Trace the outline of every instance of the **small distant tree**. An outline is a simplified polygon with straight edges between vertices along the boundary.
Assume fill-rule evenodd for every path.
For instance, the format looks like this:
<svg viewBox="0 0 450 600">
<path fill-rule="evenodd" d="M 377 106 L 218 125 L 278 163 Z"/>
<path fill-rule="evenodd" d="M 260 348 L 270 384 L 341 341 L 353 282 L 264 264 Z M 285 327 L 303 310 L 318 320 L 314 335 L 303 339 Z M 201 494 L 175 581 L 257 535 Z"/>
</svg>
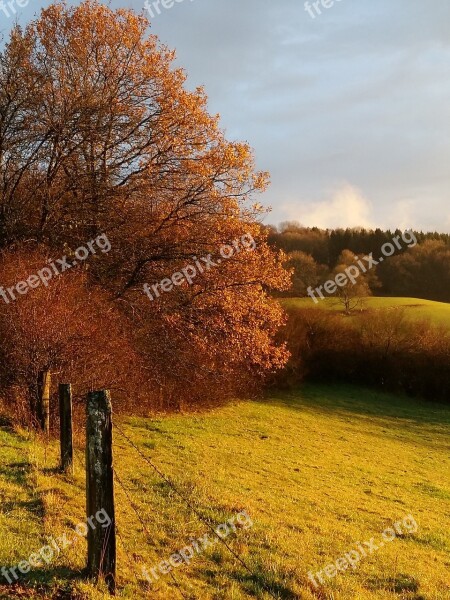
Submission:
<svg viewBox="0 0 450 600">
<path fill-rule="evenodd" d="M 357 256 L 349 250 L 344 250 L 340 255 L 338 263 L 333 272 L 334 277 L 345 274 L 348 267 L 357 266 L 359 274 L 351 281 L 347 276 L 347 282 L 341 286 L 338 285 L 335 295 L 337 304 L 342 306 L 346 315 L 351 315 L 357 308 L 362 309 L 366 298 L 372 295 L 372 288 L 380 286 L 375 272 L 365 272 L 356 264 L 362 257 Z"/>
</svg>

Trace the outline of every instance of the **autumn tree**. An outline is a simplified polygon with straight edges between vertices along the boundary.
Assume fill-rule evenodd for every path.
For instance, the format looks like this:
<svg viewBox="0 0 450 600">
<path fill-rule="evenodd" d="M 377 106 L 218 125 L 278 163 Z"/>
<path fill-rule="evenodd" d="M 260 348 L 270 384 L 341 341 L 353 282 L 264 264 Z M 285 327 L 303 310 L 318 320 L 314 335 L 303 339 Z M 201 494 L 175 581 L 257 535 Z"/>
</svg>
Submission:
<svg viewBox="0 0 450 600">
<path fill-rule="evenodd" d="M 344 250 L 339 257 L 338 263 L 333 272 L 334 277 L 340 277 L 345 281 L 342 285 L 338 285 L 335 294 L 337 304 L 342 306 L 346 315 L 350 315 L 355 309 L 363 307 L 365 298 L 372 295 L 372 289 L 379 285 L 376 275 L 373 271 L 367 271 L 364 266 L 363 257 L 359 257 L 349 250 Z M 353 276 L 348 275 L 348 268 L 353 269 Z M 360 262 L 364 268 L 360 267 Z"/>
<path fill-rule="evenodd" d="M 308 288 L 315 288 L 323 282 L 326 278 L 328 271 L 327 266 L 317 263 L 311 255 L 300 251 L 289 252 L 287 257 L 286 267 L 293 270 L 292 281 L 292 288 L 284 294 L 294 297 L 306 297 Z"/>
<path fill-rule="evenodd" d="M 197 401 L 206 396 L 226 395 L 284 364 L 287 355 L 283 345 L 273 341 L 284 314 L 269 296 L 270 289 L 285 289 L 289 283 L 282 256 L 267 245 L 267 231 L 258 224 L 264 211 L 254 197 L 266 188 L 269 175 L 255 171 L 253 153 L 247 144 L 227 141 L 219 125 L 219 117 L 208 114 L 204 89 L 186 90 L 184 71 L 173 66 L 174 53 L 147 32 L 149 21 L 128 10 L 114 10 L 91 0 L 72 8 L 61 2 L 48 7 L 24 31 L 16 27 L 2 56 L 4 76 L 15 93 L 6 155 L 14 158 L 12 182 L 2 195 L 4 244 L 33 239 L 54 252 L 69 253 L 96 235 L 107 233 L 113 251 L 89 263 L 88 283 L 104 289 L 114 310 L 119 310 L 131 324 L 137 350 L 151 368 L 151 383 L 170 402 L 182 397 Z M 144 293 L 144 284 L 154 285 L 202 257 L 210 257 L 215 266 L 151 303 Z M 219 251 L 223 244 L 236 244 L 232 258 L 221 261 Z M 238 247 L 244 235 L 255 241 L 253 250 Z M 11 94 L 1 96 L 0 113 L 8 108 Z"/>
</svg>

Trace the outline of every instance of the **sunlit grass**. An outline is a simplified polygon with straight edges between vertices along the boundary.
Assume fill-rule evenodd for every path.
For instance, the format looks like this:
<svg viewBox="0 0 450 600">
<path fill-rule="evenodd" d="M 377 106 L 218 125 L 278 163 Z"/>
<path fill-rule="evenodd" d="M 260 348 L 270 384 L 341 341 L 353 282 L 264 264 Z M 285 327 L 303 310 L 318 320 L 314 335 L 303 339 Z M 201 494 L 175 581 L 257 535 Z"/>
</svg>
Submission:
<svg viewBox="0 0 450 600">
<path fill-rule="evenodd" d="M 450 303 L 445 303 L 413 298 L 368 297 L 363 300 L 363 310 L 370 310 L 391 309 L 399 307 L 406 307 L 406 317 L 416 320 L 425 319 L 429 319 L 433 322 L 440 325 L 450 326 Z M 301 308 L 317 308 L 338 311 L 343 311 L 343 307 L 337 302 L 335 298 L 325 298 L 316 305 L 310 297 L 306 298 L 291 298 L 280 300 L 286 309 Z"/>
<path fill-rule="evenodd" d="M 220 544 L 173 572 L 185 598 L 206 600 L 260 598 L 286 598 L 357 600 L 450 600 L 450 536 L 448 528 L 450 453 L 450 409 L 349 386 L 333 387 L 308 386 L 295 394 L 274 393 L 262 402 L 239 402 L 207 413 L 143 419 L 133 418 L 117 421 L 141 451 L 154 462 L 209 521 L 217 526 L 245 508 L 255 523 L 253 527 L 230 536 L 227 541 L 251 568 L 252 575 Z M 152 567 L 209 530 L 117 431 L 115 435 L 115 468 L 127 491 L 116 482 L 120 596 L 130 598 L 182 598 L 172 579 L 166 575 L 150 590 L 142 577 L 142 566 Z M 1 540 L 0 558 L 5 565 L 32 551 L 39 542 L 39 528 L 53 534 L 67 532 L 84 517 L 84 478 L 83 453 L 78 450 L 76 474 L 73 482 L 51 470 L 57 463 L 57 444 L 51 444 L 44 464 L 44 449 L 38 444 L 38 472 L 29 471 L 26 480 L 7 492 L 14 498 L 35 493 L 27 480 L 34 480 L 46 513 L 43 521 L 25 513 L 14 534 L 16 550 L 13 556 Z M 401 537 L 361 561 L 357 569 L 339 575 L 317 590 L 307 580 L 308 571 L 317 572 L 355 547 L 355 543 L 380 538 L 382 531 L 407 515 L 413 515 L 419 526 L 417 533 Z M 59 598 L 60 589 L 70 590 L 73 598 L 104 598 L 95 588 L 78 580 L 85 558 L 85 542 L 81 542 L 47 568 L 47 598 Z M 12 436 L 11 448 L 0 447 L 2 465 L 24 459 L 27 443 Z M 2 529 L 13 526 L 14 515 L 2 515 Z M 8 489 L 8 473 L 1 472 L 0 490 Z"/>
</svg>

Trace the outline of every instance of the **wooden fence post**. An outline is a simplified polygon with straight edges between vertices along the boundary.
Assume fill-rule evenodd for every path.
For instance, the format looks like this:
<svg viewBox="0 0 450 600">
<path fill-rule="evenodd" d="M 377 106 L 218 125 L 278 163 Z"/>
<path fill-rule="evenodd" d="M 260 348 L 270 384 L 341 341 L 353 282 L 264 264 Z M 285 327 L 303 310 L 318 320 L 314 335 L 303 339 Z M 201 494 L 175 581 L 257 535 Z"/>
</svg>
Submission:
<svg viewBox="0 0 450 600">
<path fill-rule="evenodd" d="M 59 384 L 59 403 L 60 425 L 60 439 L 61 461 L 61 468 L 64 472 L 73 474 L 73 434 L 72 411 L 72 389 L 71 384 Z"/>
<path fill-rule="evenodd" d="M 38 415 L 41 429 L 48 435 L 50 426 L 50 399 L 51 377 L 50 371 L 46 370 L 39 372 L 38 381 Z"/>
<path fill-rule="evenodd" d="M 87 410 L 86 473 L 87 477 L 87 518 L 94 517 L 100 511 L 106 512 L 110 520 L 110 524 L 106 529 L 96 523 L 96 528 L 88 527 L 88 562 L 87 567 L 89 576 L 97 580 L 101 577 L 106 581 L 110 593 L 115 595 L 116 579 L 116 539 L 112 456 L 112 409 L 109 391 L 102 391 L 88 393 Z"/>
</svg>

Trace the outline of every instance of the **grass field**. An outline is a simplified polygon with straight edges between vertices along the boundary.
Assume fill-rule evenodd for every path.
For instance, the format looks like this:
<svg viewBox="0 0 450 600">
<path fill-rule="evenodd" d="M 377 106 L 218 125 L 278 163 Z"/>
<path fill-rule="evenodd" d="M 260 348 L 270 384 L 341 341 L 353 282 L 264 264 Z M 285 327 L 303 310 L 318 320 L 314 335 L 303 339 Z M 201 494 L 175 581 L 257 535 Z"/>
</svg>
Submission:
<svg viewBox="0 0 450 600">
<path fill-rule="evenodd" d="M 407 316 L 415 320 L 424 319 L 429 319 L 433 322 L 439 325 L 450 326 L 450 304 L 420 299 L 410 298 L 401 298 L 369 297 L 364 300 L 364 309 L 369 310 L 375 310 L 390 309 L 398 307 L 405 307 Z M 301 308 L 310 308 L 314 307 L 329 310 L 342 311 L 342 306 L 336 303 L 336 298 L 327 298 L 316 305 L 310 297 L 306 298 L 291 298 L 282 300 L 282 304 L 286 309 Z"/>
<path fill-rule="evenodd" d="M 226 541 L 251 569 L 250 574 L 220 542 L 197 555 L 190 565 L 173 570 L 179 589 L 170 575 L 162 576 L 151 588 L 142 577 L 142 566 L 153 567 L 209 530 L 116 429 L 115 442 L 116 495 L 118 526 L 119 597 L 130 598 L 236 600 L 251 598 L 291 598 L 343 600 L 450 600 L 450 537 L 448 515 L 450 500 L 450 410 L 445 407 L 420 403 L 359 388 L 307 386 L 294 394 L 276 394 L 263 401 L 238 402 L 205 414 L 178 415 L 153 419 L 116 419 L 128 437 L 176 484 L 183 494 L 212 523 L 218 526 L 245 509 L 253 522 L 252 528 L 237 528 Z M 102 598 L 107 596 L 80 580 L 86 552 L 85 541 L 74 534 L 73 527 L 85 519 L 83 452 L 78 449 L 75 479 L 57 474 L 57 443 L 44 444 L 2 426 L 0 433 L 0 566 L 12 567 L 40 549 L 49 536 L 68 535 L 69 540 L 77 540 L 50 564 L 22 576 L 17 586 L 0 585 L 0 598 Z M 373 537 L 380 548 L 361 560 L 354 570 L 350 568 L 316 587 L 308 578 L 308 571 L 316 573 L 335 561 Z M 417 532 L 406 532 L 381 548 L 382 531 L 411 514 L 418 525 Z"/>
</svg>

